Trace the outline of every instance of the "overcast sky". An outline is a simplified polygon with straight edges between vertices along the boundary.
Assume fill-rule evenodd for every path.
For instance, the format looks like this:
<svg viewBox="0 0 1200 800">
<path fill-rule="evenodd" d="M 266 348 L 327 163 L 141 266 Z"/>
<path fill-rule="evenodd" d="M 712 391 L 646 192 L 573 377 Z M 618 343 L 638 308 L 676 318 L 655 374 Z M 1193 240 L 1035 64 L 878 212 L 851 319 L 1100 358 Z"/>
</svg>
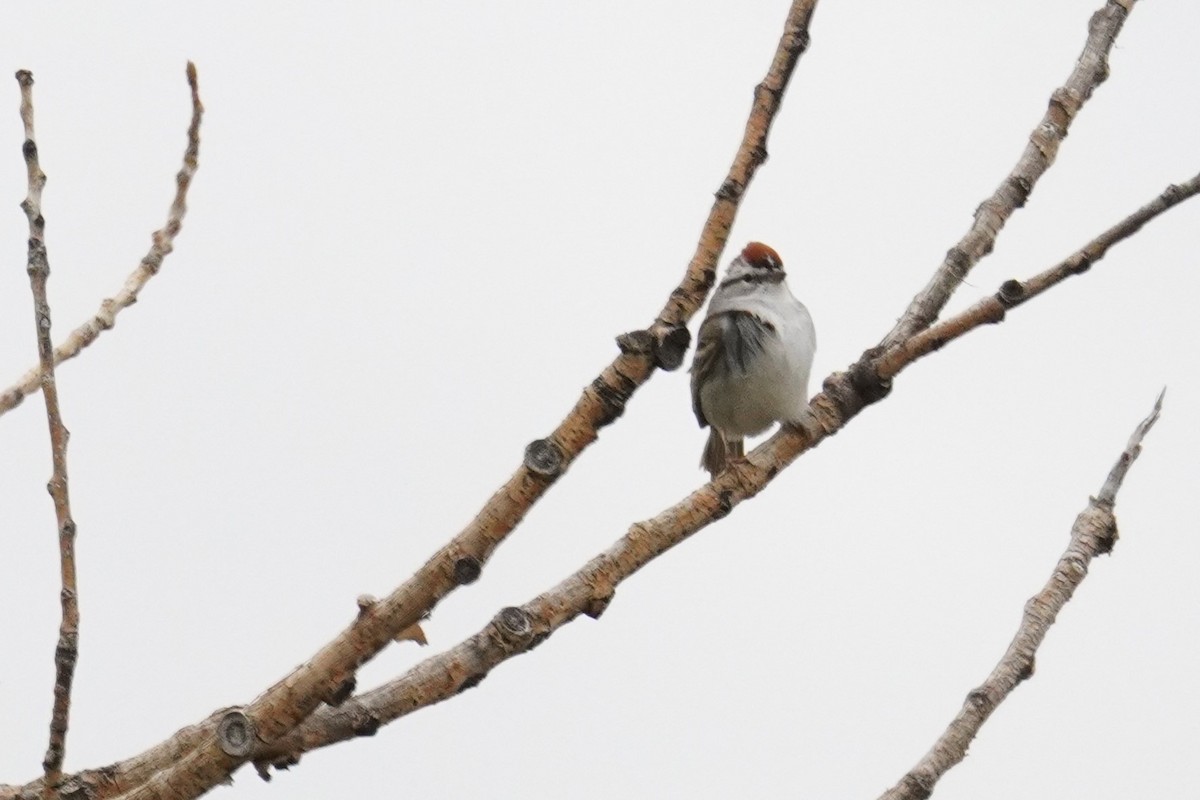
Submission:
<svg viewBox="0 0 1200 800">
<path fill-rule="evenodd" d="M 190 113 L 183 65 L 196 61 L 206 110 L 200 168 L 176 251 L 117 327 L 59 373 L 76 518 L 82 635 L 66 767 L 74 771 L 128 757 L 220 707 L 245 703 L 312 653 L 351 619 L 359 593 L 387 594 L 467 521 L 615 353 L 614 335 L 648 324 L 682 274 L 779 36 L 786 2 L 416 3 L 11 4 L 0 32 L 1 75 L 33 70 L 56 339 L 117 290 L 165 219 Z M 1100 559 L 1040 651 L 1036 675 L 1000 707 L 938 798 L 1184 796 L 1193 791 L 1200 732 L 1200 543 L 1192 505 L 1200 472 L 1200 384 L 1196 364 L 1200 200 L 1154 222 L 1089 272 L 904 372 L 891 396 L 781 475 L 766 492 L 626 582 L 601 622 L 581 618 L 463 695 L 354 742 L 311 755 L 267 786 L 246 769 L 215 797 L 638 798 L 875 798 L 924 753 L 1007 646 L 1026 599 L 1043 585 L 1081 510 L 1164 384 L 1166 409 L 1117 502 L 1122 535 L 1113 557 Z M 1014 164 L 1051 93 L 1070 73 L 1099 0 L 931 0 L 921 3 L 824 1 L 727 253 L 756 238 L 776 247 L 819 330 L 814 385 L 879 340 Z M 1200 6 L 1193 0 L 1138 3 L 1111 57 L 1111 76 L 1080 115 L 1054 166 L 955 298 L 954 309 L 1050 265 L 1200 166 Z M 686 373 L 656 374 L 499 551 L 477 584 L 450 595 L 427 624 L 431 647 L 393 646 L 360 673 L 359 687 L 372 687 L 481 628 L 500 607 L 528 601 L 704 480 Z M 35 778 L 46 744 L 58 610 L 57 555 L 41 396 L 0 419 L 0 642 L 0 783 Z M 36 360 L 25 259 L 24 178 L 16 81 L 4 79 L 0 106 L 0 383 L 10 384 Z"/>
</svg>

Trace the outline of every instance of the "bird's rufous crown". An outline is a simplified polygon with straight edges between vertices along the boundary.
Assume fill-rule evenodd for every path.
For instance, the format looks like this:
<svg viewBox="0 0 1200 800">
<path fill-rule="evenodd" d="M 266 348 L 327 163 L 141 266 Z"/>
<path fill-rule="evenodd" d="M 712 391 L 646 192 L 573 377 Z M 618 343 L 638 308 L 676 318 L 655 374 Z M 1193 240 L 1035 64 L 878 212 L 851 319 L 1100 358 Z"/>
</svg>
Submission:
<svg viewBox="0 0 1200 800">
<path fill-rule="evenodd" d="M 761 269 L 772 270 L 782 269 L 783 265 L 781 259 L 774 249 L 760 242 L 750 242 L 742 251 L 741 256 L 750 266 Z"/>
</svg>

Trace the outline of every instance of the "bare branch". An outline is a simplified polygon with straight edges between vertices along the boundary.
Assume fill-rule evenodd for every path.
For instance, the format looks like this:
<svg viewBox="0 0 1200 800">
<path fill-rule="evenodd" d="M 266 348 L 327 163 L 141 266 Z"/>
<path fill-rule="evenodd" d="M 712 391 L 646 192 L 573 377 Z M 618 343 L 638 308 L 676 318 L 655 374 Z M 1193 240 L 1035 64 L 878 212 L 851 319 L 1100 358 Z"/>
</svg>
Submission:
<svg viewBox="0 0 1200 800">
<path fill-rule="evenodd" d="M 158 273 L 166 256 L 172 252 L 175 237 L 181 229 L 186 210 L 186 195 L 198 167 L 199 129 L 204 110 L 199 97 L 196 70 L 190 61 L 187 66 L 187 77 L 191 88 L 192 118 L 187 133 L 187 144 L 182 167 L 176 177 L 177 188 L 165 226 L 154 232 L 150 249 L 116 295 L 103 300 L 93 316 L 73 331 L 53 350 L 53 363 L 56 365 L 74 357 L 98 338 L 101 333 L 113 327 L 118 313 L 136 302 L 141 291 L 153 276 Z M 31 369 L 14 384 L 0 393 L 0 416 L 20 405 L 24 398 L 41 388 L 45 367 L 40 363 Z"/>
<path fill-rule="evenodd" d="M 793 0 L 777 48 L 766 76 L 755 88 L 753 105 L 745 126 L 743 138 L 726 177 L 718 190 L 684 279 L 665 304 L 652 330 L 657 341 L 668 335 L 671 330 L 687 323 L 703 304 L 715 281 L 717 266 L 736 216 L 742 198 L 757 170 L 768 158 L 767 143 L 768 135 L 798 61 L 810 44 L 809 28 L 818 0 Z M 679 354 L 680 360 L 687 348 L 686 340 Z M 659 364 L 672 370 L 674 366 Z"/>
<path fill-rule="evenodd" d="M 1111 510 L 1115 504 L 1116 494 L 1119 490 L 1129 469 L 1140 454 L 1142 440 L 1159 418 L 1166 390 L 1165 386 L 1160 392 L 1151 413 L 1140 423 L 1133 433 L 1120 457 L 1111 470 L 1096 499 L 1097 503 Z M 1115 543 L 1117 537 L 1114 525 L 1113 542 Z"/>
<path fill-rule="evenodd" d="M 888 380 L 913 361 L 941 347 L 948 342 L 979 326 L 1003 321 L 1007 311 L 1046 291 L 1071 276 L 1081 274 L 1104 257 L 1111 247 L 1136 233 L 1150 220 L 1200 192 L 1200 173 L 1180 185 L 1171 185 L 1152 201 L 1106 231 L 1058 264 L 1024 281 L 1010 280 L 1005 282 L 996 293 L 981 300 L 963 312 L 922 331 L 890 350 L 875 361 L 876 375 L 883 380 Z"/>
<path fill-rule="evenodd" d="M 47 488 L 53 500 L 57 522 L 61 580 L 61 618 L 55 654 L 56 677 L 48 747 L 43 760 L 44 777 L 43 796 L 49 798 L 61 777 L 69 719 L 72 682 L 78 655 L 79 612 L 78 607 L 74 545 L 76 530 L 70 508 L 67 451 L 69 433 L 63 422 L 59 406 L 51 336 L 51 315 L 47 294 L 47 284 L 50 270 L 44 236 L 45 222 L 41 208 L 41 197 L 47 178 L 40 166 L 35 136 L 32 98 L 33 76 L 28 70 L 21 70 L 16 73 L 21 95 L 20 114 L 24 128 L 23 156 L 26 164 L 28 184 L 27 195 L 21 206 L 27 217 L 29 229 L 27 270 L 32 290 L 37 344 L 42 371 L 41 381 L 49 430 L 52 459 L 52 476 Z"/>
<path fill-rule="evenodd" d="M 305 664 L 246 707 L 218 713 L 178 734 L 199 745 L 190 754 L 173 739 L 136 758 L 95 773 L 97 780 L 86 785 L 97 797 L 188 798 L 202 794 L 250 758 L 258 761 L 308 749 L 303 742 L 290 751 L 281 747 L 313 734 L 314 726 L 340 712 L 322 708 L 299 728 L 294 727 L 322 702 L 341 703 L 352 686 L 356 670 L 398 632 L 419 619 L 456 586 L 475 581 L 488 557 L 603 427 L 620 416 L 629 397 L 657 368 L 677 368 L 688 343 L 685 324 L 700 306 L 715 277 L 716 265 L 745 187 L 765 155 L 765 138 L 792 69 L 807 44 L 806 29 L 815 3 L 795 1 L 771 71 L 757 90 L 744 141 L 714 204 L 687 273 L 651 327 L 619 338 L 621 353 L 591 385 L 552 435 L 529 445 L 523 465 L 480 512 L 474 521 L 392 594 L 365 610 L 357 620 Z M 448 652 L 422 663 L 399 681 L 348 701 L 345 730 L 363 736 L 390 718 L 451 696 L 478 683 L 494 665 L 529 649 L 580 614 L 599 616 L 610 601 L 616 585 L 653 559 L 763 489 L 791 461 L 839 430 L 863 408 L 887 395 L 877 350 L 846 373 L 832 374 L 799 425 L 786 427 L 735 467 L 650 521 L 634 525 L 621 540 L 552 590 L 520 608 L 506 609 L 482 631 Z M 1058 120 L 1043 142 L 1044 171 L 1087 94 L 1076 95 L 1059 91 L 1046 117 Z M 1131 1 L 1112 2 L 1093 19 L 1093 38 L 1100 27 L 1111 31 L 1099 52 L 1102 65 Z M 392 712 L 365 704 L 358 725 L 349 717 L 378 691 Z M 894 358 L 895 374 L 922 354 L 915 351 Z M 246 739 L 266 744 L 251 755 L 243 749 Z M 1008 209 L 989 235 L 987 249 L 1012 209 Z M 1114 6 L 1125 9 L 1112 23 Z M 396 690 L 387 702 L 382 692 Z M 218 728 L 237 735 L 219 735 Z"/>
<path fill-rule="evenodd" d="M 879 345 L 884 349 L 891 348 L 931 324 L 936 319 L 954 291 L 976 263 L 992 251 L 998 234 L 1014 211 L 1025 204 L 1038 180 L 1053 164 L 1059 147 L 1078 113 L 1097 87 L 1108 77 L 1108 54 L 1136 0 L 1108 0 L 1089 20 L 1089 36 L 1073 70 L 1065 83 L 1052 93 L 1047 111 L 1033 132 L 1017 164 L 992 195 L 977 207 L 972 226 L 957 244 L 951 248 L 925 288 L 915 296 L 897 323 Z"/>
<path fill-rule="evenodd" d="M 1077 517 L 1071 531 L 1071 540 L 1044 587 L 1026 603 L 1019 628 L 1003 657 L 984 682 L 968 694 L 961 710 L 932 748 L 896 785 L 882 795 L 880 800 L 923 800 L 931 795 L 938 779 L 964 759 L 969 745 L 991 714 L 1020 683 L 1033 675 L 1037 650 L 1062 609 L 1087 575 L 1090 562 L 1097 556 L 1110 552 L 1117 538 L 1117 525 L 1113 510 L 1115 495 L 1129 467 L 1141 451 L 1141 440 L 1158 419 L 1163 398 L 1161 392 L 1150 415 L 1138 425 L 1100 492 Z"/>
<path fill-rule="evenodd" d="M 429 658 L 398 679 L 350 699 L 335 708 L 321 708 L 290 735 L 260 746 L 253 757 L 261 775 L 271 766 L 285 767 L 296 762 L 302 753 L 354 737 L 373 734 L 379 727 L 425 706 L 441 702 L 478 683 L 497 665 L 534 647 L 560 627 L 582 615 L 598 617 L 611 601 L 616 586 L 642 567 L 699 530 L 727 515 L 736 505 L 760 492 L 783 468 L 846 425 L 862 408 L 885 397 L 892 378 L 915 360 L 987 322 L 999 322 L 1005 308 L 993 297 L 909 340 L 875 360 L 866 356 L 848 372 L 831 375 L 810 403 L 808 418 L 798 427 L 784 427 L 739 463 L 652 519 L 634 524 L 618 542 L 551 590 L 519 608 L 504 609 L 487 627 L 449 650 Z M 1022 284 L 1037 289 L 1022 298 L 1022 302 L 1080 271 L 1080 252 L 1093 264 L 1115 243 L 1131 235 L 1151 219 L 1200 191 L 1199 176 L 1184 184 L 1167 188 L 1157 199 L 1096 238 L 1074 256 Z M 977 309 L 997 302 L 999 317 Z"/>
<path fill-rule="evenodd" d="M 796 63 L 809 44 L 808 27 L 818 0 L 793 0 L 769 73 L 755 89 L 754 100 L 742 141 L 701 232 L 697 248 L 681 283 L 672 293 L 651 327 L 619 336 L 620 354 L 586 389 L 574 407 L 551 435 L 528 445 L 523 464 L 489 500 L 472 521 L 401 586 L 359 615 L 349 626 L 311 658 L 240 712 L 260 741 L 270 741 L 290 731 L 322 703 L 343 698 L 358 668 L 385 647 L 397 634 L 416 623 L 453 589 L 476 580 L 490 555 L 579 454 L 597 438 L 600 429 L 618 419 L 631 395 L 659 368 L 673 370 L 681 364 L 689 342 L 686 323 L 702 305 L 715 279 L 716 267 L 746 188 L 767 156 L 766 139 Z M 247 759 L 220 747 L 212 718 L 180 732 L 202 739 L 202 745 L 182 759 L 177 748 L 162 744 L 153 751 L 175 756 L 155 763 L 141 756 L 106 769 L 93 786 L 102 798 L 128 791 L 129 797 L 194 798 L 225 779 Z M 151 776 L 149 769 L 163 770 Z"/>
</svg>

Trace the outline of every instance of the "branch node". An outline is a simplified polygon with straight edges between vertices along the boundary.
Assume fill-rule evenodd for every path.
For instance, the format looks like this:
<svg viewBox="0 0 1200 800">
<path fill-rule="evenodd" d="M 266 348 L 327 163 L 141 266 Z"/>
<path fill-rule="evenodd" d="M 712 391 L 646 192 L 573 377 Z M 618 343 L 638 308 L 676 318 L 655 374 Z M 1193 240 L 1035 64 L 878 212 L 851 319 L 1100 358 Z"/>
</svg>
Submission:
<svg viewBox="0 0 1200 800">
<path fill-rule="evenodd" d="M 967 695 L 966 702 L 971 707 L 984 714 L 990 713 L 995 708 L 995 703 L 985 688 L 980 687 L 973 690 Z"/>
<path fill-rule="evenodd" d="M 482 569 L 482 565 L 479 559 L 471 555 L 464 555 L 455 560 L 453 568 L 453 575 L 455 583 L 460 586 L 467 585 L 475 582 L 480 577 Z"/>
<path fill-rule="evenodd" d="M 601 412 L 596 422 L 597 428 L 610 424 L 623 414 L 627 401 L 637 386 L 635 382 L 617 372 L 617 379 L 621 385 L 616 387 L 606 381 L 603 374 L 592 382 L 591 387 L 602 407 Z M 616 370 L 605 370 L 607 374 Z"/>
<path fill-rule="evenodd" d="M 328 706 L 337 707 L 341 705 L 349 698 L 353 695 L 357 685 L 356 676 L 352 674 L 345 680 L 341 682 L 325 700 L 325 702 Z"/>
<path fill-rule="evenodd" d="M 1119 534 L 1115 516 L 1110 512 L 1104 515 L 1106 518 L 1105 523 L 1101 528 L 1097 542 L 1097 555 L 1107 555 L 1111 553 L 1119 539 Z"/>
<path fill-rule="evenodd" d="M 893 384 L 891 380 L 883 378 L 879 373 L 877 368 L 876 359 L 883 355 L 882 348 L 871 348 L 865 352 L 849 370 L 849 381 L 851 386 L 861 399 L 863 406 L 872 404 L 881 400 L 891 393 Z"/>
<path fill-rule="evenodd" d="M 1089 270 L 1093 263 L 1092 257 L 1084 251 L 1080 251 L 1075 255 L 1068 259 L 1066 266 L 1071 275 L 1076 275 L 1081 274 Z"/>
<path fill-rule="evenodd" d="M 613 600 L 615 593 L 611 591 L 604 595 L 593 596 L 587 603 L 583 611 L 585 615 L 595 620 L 599 619 L 607 609 Z"/>
<path fill-rule="evenodd" d="M 528 613 L 521 608 L 509 606 L 499 612 L 493 621 L 494 630 L 499 634 L 498 638 L 501 644 L 509 650 L 514 650 L 529 642 L 533 635 L 533 628 L 532 621 Z"/>
<path fill-rule="evenodd" d="M 565 462 L 565 457 L 561 448 L 550 438 L 535 440 L 528 445 L 524 452 L 524 466 L 536 475 L 548 478 L 554 478 L 562 473 Z"/>
<path fill-rule="evenodd" d="M 1025 285 L 1020 281 L 1015 279 L 1011 279 L 1004 282 L 999 289 L 996 296 L 998 300 L 1005 309 L 1012 308 L 1021 303 L 1025 298 Z M 1002 321 L 1002 317 L 995 322 Z"/>
<path fill-rule="evenodd" d="M 369 737 L 374 736 L 382 725 L 381 719 L 374 714 L 368 713 L 354 728 L 354 734 L 358 737 Z"/>
<path fill-rule="evenodd" d="M 858 414 L 864 406 L 863 400 L 851 383 L 846 373 L 838 372 L 827 376 L 822 385 L 822 394 L 827 398 L 826 402 L 832 406 L 832 415 L 839 420 L 849 420 Z M 824 427 L 826 422 L 818 415 L 820 424 Z M 819 394 L 814 400 L 820 404 L 821 398 Z"/>
<path fill-rule="evenodd" d="M 683 325 L 672 325 L 662 334 L 652 334 L 652 348 L 655 364 L 660 368 L 668 372 L 678 369 L 682 364 L 691 341 L 691 335 L 687 327 Z"/>
<path fill-rule="evenodd" d="M 625 354 L 636 355 L 646 355 L 651 353 L 654 345 L 652 336 L 648 330 L 637 330 L 620 334 L 616 338 L 616 342 L 621 352 Z"/>
<path fill-rule="evenodd" d="M 377 598 L 369 594 L 362 594 L 356 599 L 356 603 L 358 610 L 358 616 L 360 618 L 369 614 L 378 602 Z"/>
<path fill-rule="evenodd" d="M 731 178 L 727 178 L 722 184 L 715 194 L 716 200 L 737 203 L 745 189 L 744 185 Z"/>
<path fill-rule="evenodd" d="M 252 721 L 241 709 L 233 709 L 226 713 L 219 721 L 216 732 L 219 745 L 224 753 L 234 758 L 244 758 L 252 752 L 255 745 L 256 735 Z"/>
</svg>

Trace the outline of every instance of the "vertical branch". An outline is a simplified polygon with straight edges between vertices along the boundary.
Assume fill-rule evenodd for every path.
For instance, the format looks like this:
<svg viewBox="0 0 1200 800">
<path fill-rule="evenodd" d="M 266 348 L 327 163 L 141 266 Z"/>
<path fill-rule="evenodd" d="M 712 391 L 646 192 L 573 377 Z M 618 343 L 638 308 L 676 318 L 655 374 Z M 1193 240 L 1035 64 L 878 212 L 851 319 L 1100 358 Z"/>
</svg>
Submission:
<svg viewBox="0 0 1200 800">
<path fill-rule="evenodd" d="M 46 176 L 40 167 L 34 133 L 32 97 L 33 76 L 28 70 L 16 72 L 21 94 L 20 114 L 24 127 L 23 153 L 27 170 L 28 189 L 26 198 L 21 204 L 29 223 L 28 255 L 27 268 L 33 296 L 38 352 L 42 369 L 41 386 L 45 400 L 51 445 L 53 471 L 48 487 L 55 507 L 60 554 L 62 614 L 55 654 L 56 677 L 48 747 L 43 762 L 45 778 L 43 797 L 50 797 L 61 776 L 69 718 L 71 686 L 78 654 L 79 613 L 77 598 L 74 544 L 76 529 L 70 510 L 66 454 L 69 434 L 63 423 L 59 407 L 54 367 L 54 352 L 51 336 L 51 317 L 47 297 L 47 282 L 50 272 L 44 237 L 45 223 L 40 204 Z"/>
</svg>

